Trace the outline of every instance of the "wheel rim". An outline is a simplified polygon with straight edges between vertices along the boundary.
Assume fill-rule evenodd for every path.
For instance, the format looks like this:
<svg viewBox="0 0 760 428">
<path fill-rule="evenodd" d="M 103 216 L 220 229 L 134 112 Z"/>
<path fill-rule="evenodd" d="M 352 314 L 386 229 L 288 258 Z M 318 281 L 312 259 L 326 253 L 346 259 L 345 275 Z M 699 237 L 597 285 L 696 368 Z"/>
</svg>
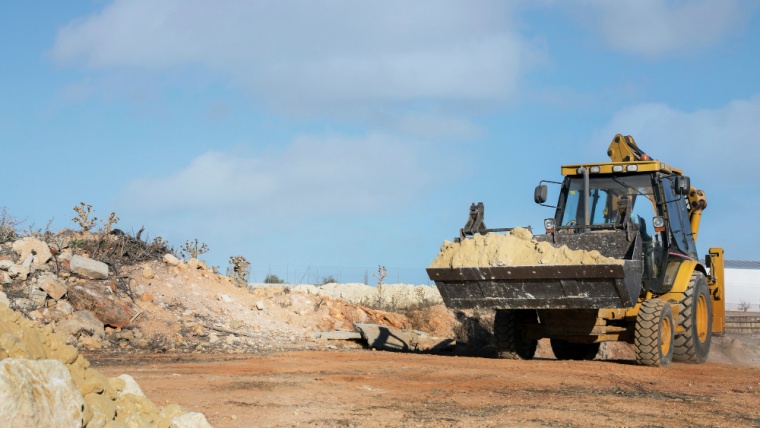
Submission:
<svg viewBox="0 0 760 428">
<path fill-rule="evenodd" d="M 702 343 L 707 339 L 708 331 L 708 326 L 709 322 L 708 317 L 708 307 L 707 301 L 705 295 L 700 293 L 697 300 L 696 311 L 696 318 L 695 322 L 697 333 L 698 340 Z"/>
<path fill-rule="evenodd" d="M 670 318 L 664 316 L 661 322 L 660 337 L 660 341 L 661 355 L 668 355 L 671 345 L 671 341 L 672 333 L 671 329 L 672 327 L 671 323 Z"/>
</svg>

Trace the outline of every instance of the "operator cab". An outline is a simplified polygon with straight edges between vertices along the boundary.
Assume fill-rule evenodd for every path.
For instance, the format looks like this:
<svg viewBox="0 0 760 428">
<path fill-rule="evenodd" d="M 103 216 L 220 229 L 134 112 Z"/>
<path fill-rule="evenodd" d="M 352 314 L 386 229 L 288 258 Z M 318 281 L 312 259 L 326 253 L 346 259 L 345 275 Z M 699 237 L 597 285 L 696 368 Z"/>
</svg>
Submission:
<svg viewBox="0 0 760 428">
<path fill-rule="evenodd" d="M 592 231 L 600 231 L 620 229 L 632 229 L 640 234 L 644 253 L 644 278 L 657 278 L 665 255 L 666 239 L 664 230 L 658 232 L 653 229 L 654 218 L 664 215 L 657 210 L 658 200 L 650 174 L 637 174 L 622 176 L 602 176 L 589 179 L 589 194 L 588 215 L 589 223 L 585 224 L 586 208 L 582 197 L 584 190 L 584 181 L 582 177 L 566 177 L 560 197 L 555 218 L 562 227 L 558 228 L 558 233 L 578 233 L 585 229 Z"/>
<path fill-rule="evenodd" d="M 547 233 L 560 234 L 601 233 L 618 230 L 630 231 L 629 236 L 639 235 L 641 240 L 644 266 L 642 278 L 645 288 L 654 291 L 663 291 L 672 286 L 678 266 L 685 259 L 698 259 L 689 219 L 688 193 L 690 186 L 689 179 L 673 168 L 658 161 L 641 161 L 637 162 L 617 162 L 593 165 L 570 165 L 561 167 L 564 177 L 554 217 L 545 221 Z M 536 188 L 535 201 L 542 204 L 546 201 L 547 191 L 545 185 L 541 184 Z"/>
</svg>

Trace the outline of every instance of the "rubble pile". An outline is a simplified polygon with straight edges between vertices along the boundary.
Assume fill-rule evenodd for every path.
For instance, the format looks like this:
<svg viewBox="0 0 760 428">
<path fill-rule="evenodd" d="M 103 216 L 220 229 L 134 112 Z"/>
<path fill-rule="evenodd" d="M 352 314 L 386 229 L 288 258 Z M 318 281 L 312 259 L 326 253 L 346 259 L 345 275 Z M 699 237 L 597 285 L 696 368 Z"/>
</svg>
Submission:
<svg viewBox="0 0 760 428">
<path fill-rule="evenodd" d="M 622 260 L 606 257 L 595 251 L 572 250 L 565 245 L 558 248 L 547 242 L 537 242 L 529 230 L 517 227 L 505 234 L 489 233 L 484 235 L 476 234 L 471 238 L 463 239 L 459 242 L 444 242 L 438 255 L 429 267 L 434 268 L 491 267 L 504 266 L 561 265 L 590 264 L 623 264 Z"/>
<path fill-rule="evenodd" d="M 68 249 L 51 252 L 46 243 L 32 237 L 0 246 L 0 271 L 9 275 L 4 291 L 0 290 L 0 301 L 42 325 L 49 325 L 66 338 L 66 343 L 91 353 L 146 352 L 219 353 L 252 353 L 304 349 L 332 349 L 336 344 L 315 338 L 314 333 L 334 330 L 355 331 L 354 323 L 381 324 L 400 329 L 423 328 L 425 322 L 419 314 L 410 319 L 406 315 L 364 306 L 418 309 L 441 303 L 436 287 L 388 285 L 379 288 L 363 286 L 352 292 L 355 287 L 333 284 L 322 286 L 301 285 L 297 286 L 239 287 L 230 278 L 218 274 L 199 259 L 182 260 L 168 253 L 159 260 L 142 262 L 122 267 L 117 275 L 106 264 Z M 439 314 L 430 323 L 437 332 L 452 330 L 443 326 L 450 319 Z M 349 343 L 340 346 L 356 347 Z"/>
<path fill-rule="evenodd" d="M 156 406 L 147 399 L 128 375 L 109 379 L 92 368 L 82 352 L 92 355 L 142 352 L 247 353 L 313 349 L 361 348 L 355 341 L 333 341 L 316 333 L 328 331 L 356 332 L 356 324 L 379 325 L 404 330 L 420 327 L 420 313 L 411 319 L 405 315 L 358 305 L 324 293 L 311 293 L 282 286 L 257 288 L 240 286 L 197 259 L 181 260 L 172 254 L 165 254 L 161 259 L 115 265 L 90 258 L 75 238 L 59 239 L 52 243 L 31 236 L 0 245 L 0 420 L 11 420 L 11 426 L 208 426 L 203 414 L 185 413 L 176 405 Z M 446 317 L 435 314 L 436 330 L 445 331 Z M 415 335 L 412 343 L 418 351 L 426 345 Z"/>
<path fill-rule="evenodd" d="M 67 344 L 64 335 L 54 332 L 50 325 L 41 328 L 18 312 L 12 310 L 4 305 L 0 305 L 0 418 L 10 426 L 106 427 L 138 427 L 142 426 L 175 427 L 186 426 L 201 427 L 210 426 L 203 415 L 198 413 L 186 413 L 177 405 L 169 405 L 159 408 L 144 395 L 135 381 L 127 374 L 111 379 L 90 367 L 89 362 L 73 347 Z"/>
</svg>

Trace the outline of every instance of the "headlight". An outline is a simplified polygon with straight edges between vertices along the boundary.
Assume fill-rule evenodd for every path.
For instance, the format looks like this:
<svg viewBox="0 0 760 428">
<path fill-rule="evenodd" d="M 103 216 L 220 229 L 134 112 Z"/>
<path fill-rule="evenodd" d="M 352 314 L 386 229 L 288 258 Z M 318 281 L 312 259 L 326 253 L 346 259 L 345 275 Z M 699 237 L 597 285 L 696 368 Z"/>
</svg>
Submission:
<svg viewBox="0 0 760 428">
<path fill-rule="evenodd" d="M 621 165 L 615 165 L 612 167 L 612 171 L 615 172 L 620 173 L 618 172 L 623 172 L 623 166 Z"/>
<path fill-rule="evenodd" d="M 553 218 L 548 218 L 544 220 L 544 226 L 547 232 L 548 233 L 554 231 L 555 227 L 555 219 Z"/>
<path fill-rule="evenodd" d="M 657 216 L 653 218 L 653 226 L 656 232 L 663 232 L 665 229 L 665 221 L 664 217 L 658 216 Z"/>
<path fill-rule="evenodd" d="M 633 172 L 638 171 L 638 165 L 632 164 L 634 165 L 627 165 L 626 170 L 629 172 Z"/>
<path fill-rule="evenodd" d="M 599 173 L 600 171 L 600 166 L 592 166 L 589 168 L 589 172 L 592 173 Z"/>
</svg>

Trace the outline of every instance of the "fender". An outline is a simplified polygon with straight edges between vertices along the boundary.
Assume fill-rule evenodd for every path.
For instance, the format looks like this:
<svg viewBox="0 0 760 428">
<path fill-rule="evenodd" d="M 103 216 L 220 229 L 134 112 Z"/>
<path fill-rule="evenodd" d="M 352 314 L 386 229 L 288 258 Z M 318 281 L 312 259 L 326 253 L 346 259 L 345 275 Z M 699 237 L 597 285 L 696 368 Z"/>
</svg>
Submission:
<svg viewBox="0 0 760 428">
<path fill-rule="evenodd" d="M 692 275 L 694 271 L 699 271 L 706 275 L 706 270 L 702 264 L 694 260 L 685 260 L 680 264 L 679 269 L 671 289 L 668 293 L 662 294 L 660 298 L 674 303 L 680 301 L 681 297 L 688 287 Z"/>
</svg>

